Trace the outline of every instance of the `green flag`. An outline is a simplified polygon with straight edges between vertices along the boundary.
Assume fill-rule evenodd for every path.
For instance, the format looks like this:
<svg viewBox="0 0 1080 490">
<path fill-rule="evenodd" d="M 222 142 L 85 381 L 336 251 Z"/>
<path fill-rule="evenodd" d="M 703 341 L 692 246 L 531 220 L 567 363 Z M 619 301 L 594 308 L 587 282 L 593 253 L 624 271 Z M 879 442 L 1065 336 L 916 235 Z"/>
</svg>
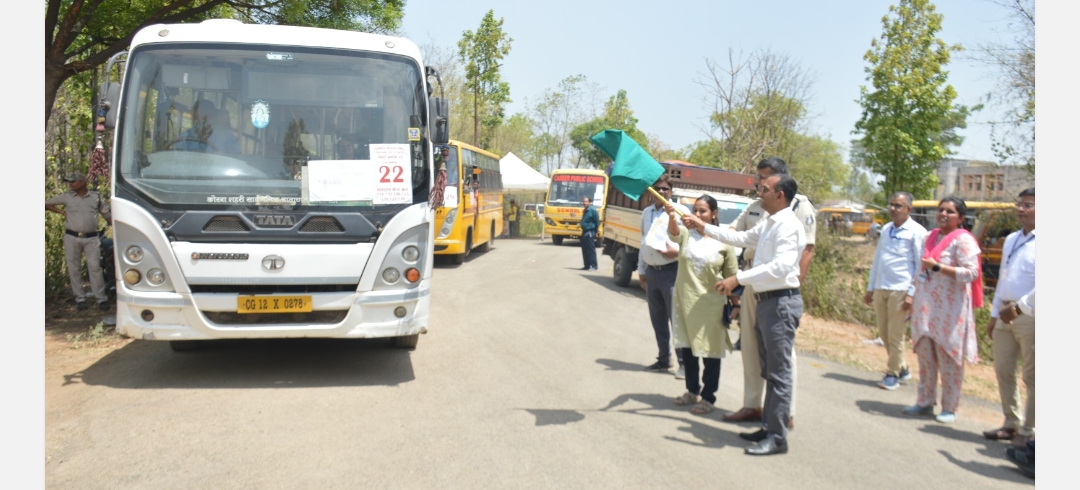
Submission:
<svg viewBox="0 0 1080 490">
<path fill-rule="evenodd" d="M 666 170 L 636 142 L 621 130 L 607 129 L 595 134 L 591 139 L 592 144 L 609 156 L 613 161 L 609 174 L 612 185 L 632 199 L 637 200 Z"/>
</svg>

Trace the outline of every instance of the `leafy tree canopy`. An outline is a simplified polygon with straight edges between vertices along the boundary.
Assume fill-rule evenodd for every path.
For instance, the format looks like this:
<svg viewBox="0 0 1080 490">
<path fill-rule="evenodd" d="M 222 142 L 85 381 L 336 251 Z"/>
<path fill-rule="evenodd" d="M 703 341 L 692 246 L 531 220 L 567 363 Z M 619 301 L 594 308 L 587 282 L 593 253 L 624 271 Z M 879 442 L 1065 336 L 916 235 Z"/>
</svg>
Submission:
<svg viewBox="0 0 1080 490">
<path fill-rule="evenodd" d="M 938 164 L 959 140 L 947 130 L 962 126 L 967 109 L 952 107 L 957 92 L 947 82 L 948 72 L 943 68 L 950 62 L 950 52 L 961 50 L 960 46 L 947 46 L 937 35 L 941 29 L 943 17 L 929 0 L 901 0 L 898 6 L 890 6 L 889 14 L 882 18 L 883 30 L 880 40 L 874 39 L 864 58 L 870 65 L 865 69 L 873 88 L 862 87 L 859 102 L 863 109 L 862 117 L 855 125 L 855 133 L 862 136 L 860 143 L 867 168 L 884 178 L 882 185 L 885 196 L 897 191 L 907 191 L 919 197 L 929 196 L 937 183 L 935 171 Z"/>
<path fill-rule="evenodd" d="M 72 76 L 92 70 L 104 64 L 113 55 L 127 49 L 135 33 L 143 27 L 160 23 L 195 22 L 211 18 L 234 18 L 253 23 L 311 26 L 355 31 L 390 33 L 400 27 L 405 0 L 175 0 L 171 1 L 133 0 L 47 0 L 45 16 L 45 81 L 46 89 L 45 112 L 47 125 L 60 86 Z"/>
</svg>

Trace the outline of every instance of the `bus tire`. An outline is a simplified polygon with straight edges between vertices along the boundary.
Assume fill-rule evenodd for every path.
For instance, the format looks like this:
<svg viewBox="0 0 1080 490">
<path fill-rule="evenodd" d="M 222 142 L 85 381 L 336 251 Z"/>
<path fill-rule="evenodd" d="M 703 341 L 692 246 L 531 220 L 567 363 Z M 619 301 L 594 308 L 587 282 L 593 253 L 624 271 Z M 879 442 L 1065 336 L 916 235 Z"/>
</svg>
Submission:
<svg viewBox="0 0 1080 490">
<path fill-rule="evenodd" d="M 614 256 L 614 261 L 613 274 L 615 284 L 621 287 L 625 287 L 629 286 L 633 273 L 636 268 L 636 264 L 631 265 L 630 256 L 625 246 L 619 246 Z"/>
<path fill-rule="evenodd" d="M 552 236 L 552 241 L 554 245 L 561 245 L 563 242 L 563 236 L 555 235 Z"/>
<path fill-rule="evenodd" d="M 401 349 L 415 349 L 418 343 L 419 334 L 415 334 L 404 336 L 392 337 L 391 342 L 393 347 Z"/>
<path fill-rule="evenodd" d="M 490 230 L 489 239 L 485 243 L 478 247 L 478 252 L 485 253 L 490 251 L 494 241 L 496 237 L 494 232 L 495 228 L 494 222 L 491 223 Z"/>
<path fill-rule="evenodd" d="M 177 341 L 169 341 L 170 349 L 174 352 L 191 352 L 200 350 L 204 344 L 200 341 L 194 340 L 179 340 Z"/>
</svg>

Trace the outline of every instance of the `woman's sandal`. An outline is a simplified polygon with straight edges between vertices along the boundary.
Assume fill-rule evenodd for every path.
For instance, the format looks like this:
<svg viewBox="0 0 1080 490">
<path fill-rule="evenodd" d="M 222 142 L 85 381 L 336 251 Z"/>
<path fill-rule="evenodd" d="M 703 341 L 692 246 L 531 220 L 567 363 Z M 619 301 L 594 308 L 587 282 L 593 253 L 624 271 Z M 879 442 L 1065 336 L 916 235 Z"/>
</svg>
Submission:
<svg viewBox="0 0 1080 490">
<path fill-rule="evenodd" d="M 702 415 L 710 413 L 715 409 L 715 406 L 711 403 L 705 400 L 702 400 L 692 407 L 690 411 L 695 414 Z"/>
<path fill-rule="evenodd" d="M 679 397 L 675 398 L 675 404 L 682 406 L 689 405 L 693 405 L 701 401 L 700 395 L 693 394 L 688 391 Z"/>
<path fill-rule="evenodd" d="M 1017 434 L 1017 429 L 1002 427 L 1000 428 L 994 429 L 982 432 L 985 438 L 993 440 L 1012 440 Z"/>
</svg>

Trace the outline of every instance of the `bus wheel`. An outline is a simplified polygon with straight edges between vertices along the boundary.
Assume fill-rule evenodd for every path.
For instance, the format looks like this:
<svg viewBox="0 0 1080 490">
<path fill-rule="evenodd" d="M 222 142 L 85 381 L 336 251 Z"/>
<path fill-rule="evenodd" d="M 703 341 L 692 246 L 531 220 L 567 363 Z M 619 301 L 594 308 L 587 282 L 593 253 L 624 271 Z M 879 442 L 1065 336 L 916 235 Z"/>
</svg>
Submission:
<svg viewBox="0 0 1080 490">
<path fill-rule="evenodd" d="M 491 248 L 495 239 L 495 226 L 493 221 L 490 227 L 489 239 L 483 244 L 478 247 L 478 252 L 485 253 L 491 250 Z"/>
<path fill-rule="evenodd" d="M 202 342 L 195 340 L 181 340 L 177 341 L 169 341 L 169 345 L 172 351 L 177 352 L 190 352 L 200 350 L 203 345 Z"/>
<path fill-rule="evenodd" d="M 631 265 L 630 260 L 630 255 L 627 251 L 625 246 L 620 246 L 614 256 L 614 280 L 616 284 L 621 287 L 626 287 L 629 285 L 633 272 L 636 268 L 636 264 Z"/>
<path fill-rule="evenodd" d="M 552 237 L 552 241 L 554 245 L 561 245 L 563 242 L 563 236 L 553 235 Z"/>
<path fill-rule="evenodd" d="M 419 334 L 413 334 L 413 335 L 393 337 L 391 340 L 392 345 L 396 348 L 407 349 L 415 349 L 418 343 Z"/>
</svg>

